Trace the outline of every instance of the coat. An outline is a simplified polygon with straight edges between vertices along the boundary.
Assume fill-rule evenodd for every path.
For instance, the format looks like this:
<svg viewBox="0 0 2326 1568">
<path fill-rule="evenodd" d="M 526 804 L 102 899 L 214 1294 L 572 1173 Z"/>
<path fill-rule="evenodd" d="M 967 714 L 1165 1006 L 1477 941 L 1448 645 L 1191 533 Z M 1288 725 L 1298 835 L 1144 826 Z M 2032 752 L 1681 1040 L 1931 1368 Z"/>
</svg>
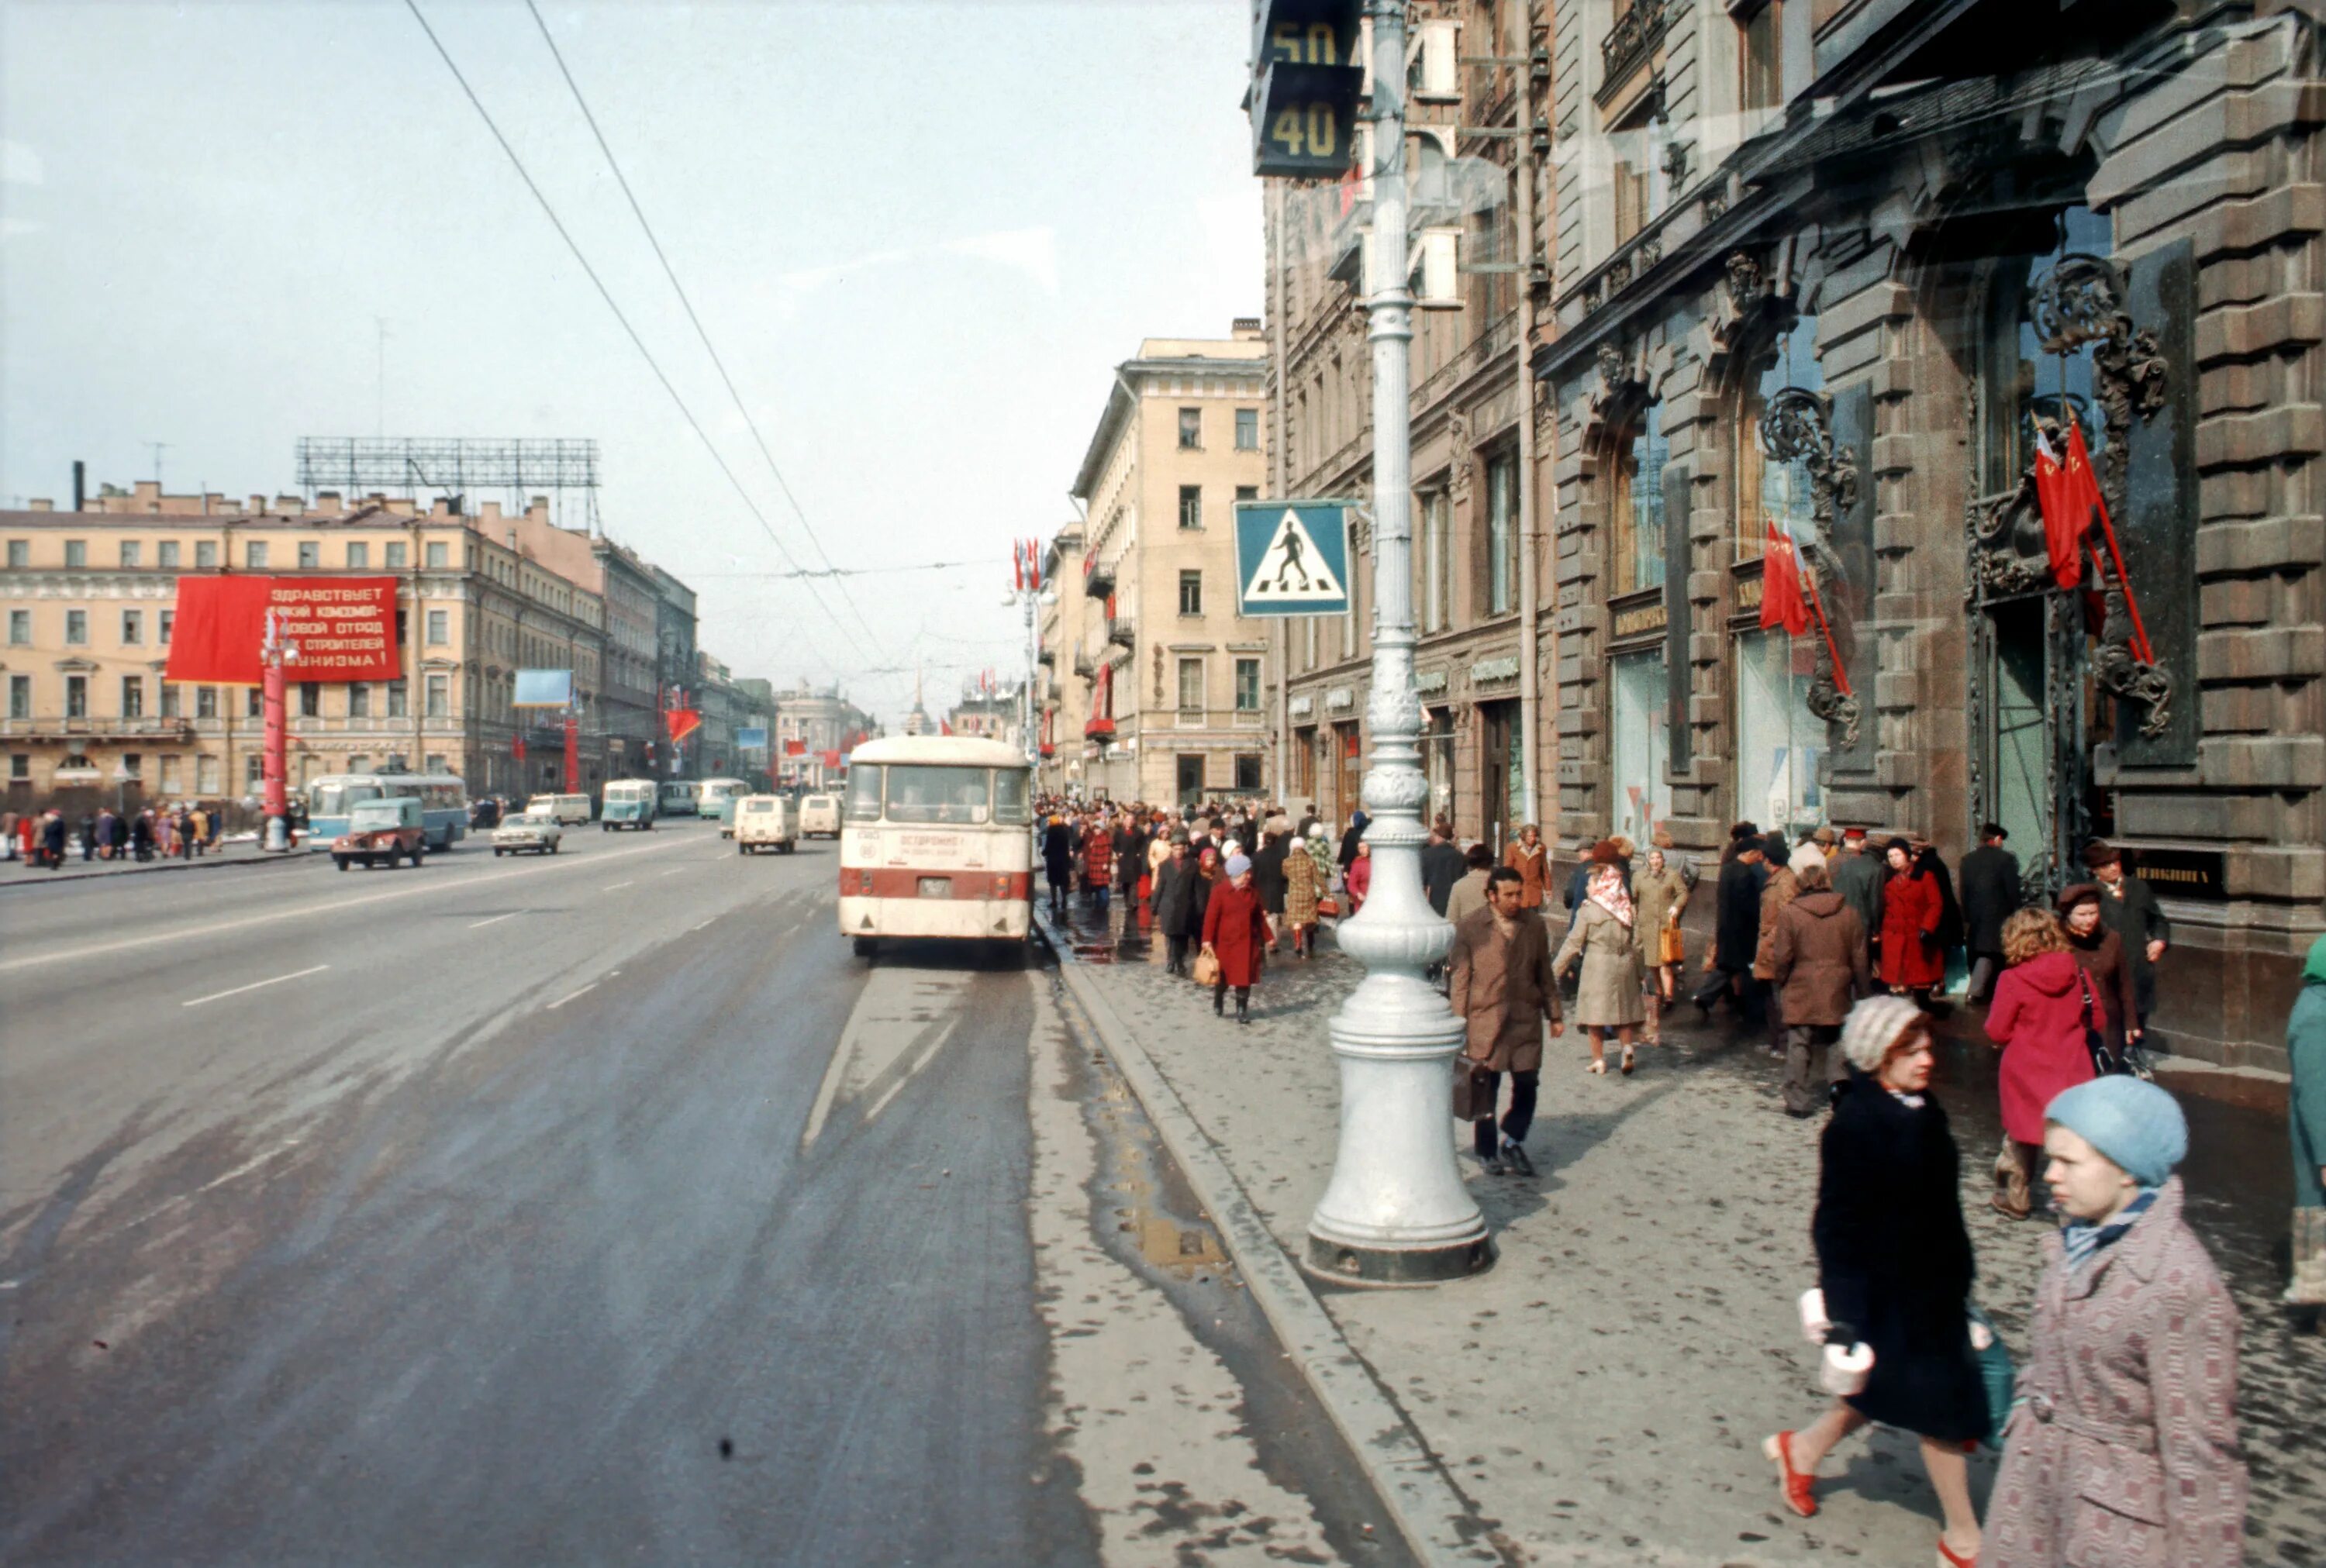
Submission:
<svg viewBox="0 0 2326 1568">
<path fill-rule="evenodd" d="M 2042 1144 L 2045 1109 L 2055 1095 L 2095 1076 L 2083 1033 L 2084 999 L 2095 991 L 2072 954 L 2052 951 L 2005 970 L 1997 979 L 1986 1022 L 1986 1034 L 2004 1052 L 1999 1075 L 2002 1119 L 2007 1135 L 2017 1143 Z M 2099 1017 L 2095 994 L 2095 1024 Z"/>
<path fill-rule="evenodd" d="M 1203 942 L 1212 949 L 1220 965 L 1221 979 L 1228 985 L 1244 988 L 1259 983 L 1261 951 L 1269 939 L 1266 916 L 1255 888 L 1239 887 L 1224 877 L 1212 888 L 1200 927 Z"/>
<path fill-rule="evenodd" d="M 1938 1440 L 1968 1442 L 1989 1432 L 1986 1396 L 1969 1336 L 1966 1310 L 1976 1270 L 1960 1206 L 1959 1158 L 1945 1114 L 1931 1094 L 1914 1107 L 1854 1067 L 1836 1093 L 1836 1109 L 1821 1137 L 1819 1188 L 1812 1229 L 1827 1317 L 1849 1326 L 1875 1356 L 1865 1387 L 1847 1402 L 1867 1419 Z"/>
<path fill-rule="evenodd" d="M 1756 979 L 1763 980 L 1773 979 L 1772 963 L 1778 917 L 1800 895 L 1800 881 L 1790 867 L 1780 866 L 1772 870 L 1762 892 L 1752 972 Z"/>
<path fill-rule="evenodd" d="M 1354 813 L 1350 825 L 1341 837 L 1336 863 L 1344 870 L 1355 860 L 1357 846 L 1362 840 L 1364 828 L 1369 824 L 1363 812 Z"/>
<path fill-rule="evenodd" d="M 2235 1412 L 2239 1314 L 2205 1248 L 2183 1220 L 2182 1181 L 2172 1176 L 2124 1235 L 2070 1273 L 2059 1236 L 2043 1238 L 2046 1266 L 2036 1290 L 2028 1349 L 1985 1523 L 1981 1563 L 1986 1568 L 2054 1568 L 2055 1563 L 2105 1564 L 2108 1568 L 2232 1568 L 2246 1561 L 2244 1534 L 2248 1484 Z"/>
<path fill-rule="evenodd" d="M 1864 852 L 1845 852 L 1829 863 L 1833 889 L 1856 912 L 1870 940 L 1880 932 L 1884 913 L 1882 892 L 1886 872 L 1880 860 Z"/>
<path fill-rule="evenodd" d="M 2286 1036 L 2291 1078 L 2288 1122 L 2294 1165 L 2294 1204 L 2305 1208 L 2326 1207 L 2326 1181 L 2321 1181 L 2321 1166 L 2326 1166 L 2326 980 L 2307 979 L 2289 1014 Z"/>
<path fill-rule="evenodd" d="M 2105 883 L 2099 884 L 2103 923 L 2121 936 L 2127 963 L 2131 966 L 2139 1016 L 2144 1020 L 2154 1008 L 2154 966 L 2146 956 L 2146 945 L 2151 940 L 2171 941 L 2171 927 L 2148 884 L 2137 877 L 2127 875 L 2121 877 L 2113 890 Z"/>
<path fill-rule="evenodd" d="M 1155 874 L 1150 899 L 1155 925 L 1166 937 L 1188 938 L 1199 933 L 1204 911 L 1197 893 L 1203 882 L 1196 861 L 1191 857 L 1177 861 L 1167 859 Z"/>
<path fill-rule="evenodd" d="M 1634 892 L 1636 915 L 1635 930 L 1639 934 L 1644 961 L 1652 966 L 1658 962 L 1660 950 L 1654 946 L 1662 929 L 1674 923 L 1689 896 L 1689 889 L 1683 875 L 1668 864 L 1661 876 L 1644 870 L 1638 877 Z"/>
<path fill-rule="evenodd" d="M 2090 977 L 2105 1017 L 2099 1024 L 2111 1046 L 2121 1047 L 2126 1028 L 2137 1025 L 2136 996 L 2120 937 L 2103 924 L 2088 940 L 2069 932 L 2069 951 Z"/>
<path fill-rule="evenodd" d="M 1084 834 L 1083 842 L 1084 886 L 1094 888 L 1110 886 L 1113 849 L 1112 838 L 1104 830 L 1093 828 Z"/>
<path fill-rule="evenodd" d="M 2002 927 L 2008 916 L 2023 905 L 2023 892 L 2019 863 L 2014 856 L 2000 846 L 1984 845 L 1965 856 L 1957 872 L 1965 931 L 1965 945 L 1971 954 L 1999 955 L 2003 952 Z"/>
<path fill-rule="evenodd" d="M 1543 1022 L 1561 1019 L 1559 994 L 1551 965 L 1549 933 L 1540 916 L 1521 909 L 1509 934 L 1502 930 L 1490 909 L 1482 908 L 1457 923 L 1449 956 L 1451 1007 L 1465 1024 L 1466 1054 L 1473 1062 L 1494 1072 L 1540 1072 L 1543 1047 Z"/>
<path fill-rule="evenodd" d="M 1261 896 L 1264 910 L 1274 916 L 1286 914 L 1287 897 L 1286 859 L 1289 845 L 1282 838 L 1276 838 L 1258 849 L 1252 856 L 1255 888 Z"/>
<path fill-rule="evenodd" d="M 1052 823 L 1045 829 L 1042 840 L 1042 853 L 1047 882 L 1054 886 L 1062 887 L 1071 884 L 1075 849 L 1072 830 L 1063 823 Z"/>
<path fill-rule="evenodd" d="M 1114 873 L 1118 890 L 1127 896 L 1134 894 L 1140 877 L 1145 875 L 1146 837 L 1141 831 L 1126 828 L 1117 830 L 1112 840 Z"/>
<path fill-rule="evenodd" d="M 1865 936 L 1857 914 L 1838 893 L 1821 889 L 1800 895 L 1781 910 L 1772 944 L 1771 979 L 1782 988 L 1782 1016 L 1788 1025 L 1837 1026 L 1843 1023 L 1855 999 L 1871 996 L 1874 988 Z"/>
<path fill-rule="evenodd" d="M 1540 909 L 1544 902 L 1549 863 L 1547 847 L 1539 841 L 1531 851 L 1521 841 L 1514 840 L 1506 848 L 1503 864 L 1520 872 L 1522 886 L 1521 906 L 1531 910 Z"/>
<path fill-rule="evenodd" d="M 1578 955 L 1583 962 L 1574 1011 L 1577 1023 L 1588 1027 L 1614 1027 L 1644 1022 L 1643 963 L 1634 925 L 1626 925 L 1602 905 L 1586 900 L 1578 911 L 1553 962 L 1554 972 L 1563 974 Z"/>
<path fill-rule="evenodd" d="M 1447 902 L 1455 884 L 1465 874 L 1466 865 L 1462 851 L 1453 844 L 1442 840 L 1426 845 L 1420 852 L 1420 865 L 1425 894 L 1433 909 L 1442 916 L 1447 913 Z"/>
<path fill-rule="evenodd" d="M 1892 875 L 1884 885 L 1880 978 L 1891 987 L 1916 988 L 1936 987 L 1944 978 L 1944 956 L 1936 940 L 1943 912 L 1943 899 L 1935 877 L 1912 870 Z"/>
<path fill-rule="evenodd" d="M 1446 918 L 1457 927 L 1471 915 L 1486 908 L 1486 895 L 1491 868 L 1469 869 L 1454 886 L 1448 896 Z"/>
<path fill-rule="evenodd" d="M 1747 863 L 1741 858 L 1733 858 L 1723 866 L 1717 887 L 1715 965 L 1721 970 L 1736 973 L 1750 970 L 1757 949 L 1761 897 L 1767 873 L 1759 866 Z"/>
<path fill-rule="evenodd" d="M 1351 862 L 1344 873 L 1344 886 L 1349 895 L 1350 914 L 1354 914 L 1369 895 L 1373 864 L 1371 854 L 1364 854 Z"/>
<path fill-rule="evenodd" d="M 1317 901 L 1324 890 L 1324 873 L 1320 872 L 1314 858 L 1297 846 L 1284 858 L 1285 881 L 1284 914 L 1288 923 L 1297 927 L 1314 926 L 1318 921 Z"/>
</svg>

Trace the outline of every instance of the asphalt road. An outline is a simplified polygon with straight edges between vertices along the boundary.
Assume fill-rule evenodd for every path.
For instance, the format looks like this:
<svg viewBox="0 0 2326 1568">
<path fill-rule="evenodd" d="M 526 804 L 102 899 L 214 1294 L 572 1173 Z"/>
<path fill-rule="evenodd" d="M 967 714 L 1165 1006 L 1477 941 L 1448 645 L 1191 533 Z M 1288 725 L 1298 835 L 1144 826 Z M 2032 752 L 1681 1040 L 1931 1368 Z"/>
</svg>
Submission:
<svg viewBox="0 0 2326 1568">
<path fill-rule="evenodd" d="M 702 823 L 638 835 L 571 834 L 560 857 L 497 861 L 474 843 L 411 870 L 337 873 L 325 864 L 134 877 L 0 891 L 0 1551 L 9 1563 L 1082 1562 L 1400 1560 L 1372 1491 L 1280 1358 L 1136 1110 L 1051 1006 L 1049 975 L 932 949 L 856 961 L 833 927 L 833 846 L 746 858 Z"/>
</svg>

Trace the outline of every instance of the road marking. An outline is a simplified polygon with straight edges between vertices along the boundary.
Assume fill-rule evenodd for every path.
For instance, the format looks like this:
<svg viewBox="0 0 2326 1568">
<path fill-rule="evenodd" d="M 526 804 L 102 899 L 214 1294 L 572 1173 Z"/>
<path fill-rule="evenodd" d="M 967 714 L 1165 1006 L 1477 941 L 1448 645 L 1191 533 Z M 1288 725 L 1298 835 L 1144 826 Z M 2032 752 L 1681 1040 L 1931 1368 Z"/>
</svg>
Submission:
<svg viewBox="0 0 2326 1568">
<path fill-rule="evenodd" d="M 871 1102 L 860 1119 L 866 1124 L 877 1118 L 909 1081 L 921 1073 L 952 1038 L 960 1017 L 959 1006 L 973 979 L 970 974 L 876 970 L 869 977 L 830 1059 L 800 1140 L 802 1152 L 811 1148 L 842 1100 Z"/>
<path fill-rule="evenodd" d="M 605 886 L 601 890 L 609 892 L 622 889 L 634 885 L 634 880 L 625 880 L 625 881 Z"/>
<path fill-rule="evenodd" d="M 330 968 L 330 964 L 321 964 L 293 973 L 265 979 L 181 1003 L 182 1007 L 191 1007 L 324 971 Z"/>
<path fill-rule="evenodd" d="M 600 982 L 592 982 L 584 986 L 554 1002 L 548 1004 L 546 1010 L 555 1010 L 596 988 Z"/>
<path fill-rule="evenodd" d="M 196 1190 L 195 1195 L 200 1195 L 256 1169 L 288 1149 L 301 1144 L 301 1139 L 293 1137 L 213 1179 Z"/>
<path fill-rule="evenodd" d="M 699 932 L 714 923 L 718 917 L 712 916 L 689 928 L 689 933 Z"/>
<path fill-rule="evenodd" d="M 665 870 L 657 875 L 663 877 L 682 874 L 684 870 L 683 867 Z"/>
<path fill-rule="evenodd" d="M 472 930 L 480 929 L 528 912 L 522 910 L 506 913 L 471 924 L 467 928 Z"/>
</svg>

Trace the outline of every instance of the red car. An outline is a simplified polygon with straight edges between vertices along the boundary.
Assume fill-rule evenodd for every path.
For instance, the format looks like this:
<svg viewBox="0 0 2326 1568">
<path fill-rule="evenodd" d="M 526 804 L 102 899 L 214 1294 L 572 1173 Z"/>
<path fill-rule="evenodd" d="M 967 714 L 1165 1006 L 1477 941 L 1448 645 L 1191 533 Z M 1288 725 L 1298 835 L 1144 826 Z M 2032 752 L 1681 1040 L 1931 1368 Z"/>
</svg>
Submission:
<svg viewBox="0 0 2326 1568">
<path fill-rule="evenodd" d="M 332 840 L 331 855 L 339 869 L 345 872 L 355 862 L 369 867 L 383 864 L 392 868 L 406 858 L 413 866 L 421 864 L 425 848 L 425 830 L 420 799 L 405 797 L 360 802 L 351 808 L 348 831 Z"/>
</svg>

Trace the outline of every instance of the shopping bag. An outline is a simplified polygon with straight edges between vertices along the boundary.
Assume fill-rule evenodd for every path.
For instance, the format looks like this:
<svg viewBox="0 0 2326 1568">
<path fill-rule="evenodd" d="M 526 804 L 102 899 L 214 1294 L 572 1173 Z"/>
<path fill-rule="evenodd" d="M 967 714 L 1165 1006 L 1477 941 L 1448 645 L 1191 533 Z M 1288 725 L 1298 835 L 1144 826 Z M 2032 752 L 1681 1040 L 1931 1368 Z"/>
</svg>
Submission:
<svg viewBox="0 0 2326 1568">
<path fill-rule="evenodd" d="M 1986 1396 L 1989 1424 L 1984 1440 L 1990 1449 L 2000 1453 L 2003 1444 L 2003 1433 L 2012 1408 L 2015 1387 L 2015 1370 L 2010 1352 L 1987 1315 L 1975 1304 L 1966 1304 L 1969 1334 Z"/>
<path fill-rule="evenodd" d="M 1214 986 L 1218 982 L 1220 969 L 1219 961 L 1212 951 L 1200 951 L 1192 966 L 1192 979 L 1198 987 L 1207 988 Z"/>
</svg>

